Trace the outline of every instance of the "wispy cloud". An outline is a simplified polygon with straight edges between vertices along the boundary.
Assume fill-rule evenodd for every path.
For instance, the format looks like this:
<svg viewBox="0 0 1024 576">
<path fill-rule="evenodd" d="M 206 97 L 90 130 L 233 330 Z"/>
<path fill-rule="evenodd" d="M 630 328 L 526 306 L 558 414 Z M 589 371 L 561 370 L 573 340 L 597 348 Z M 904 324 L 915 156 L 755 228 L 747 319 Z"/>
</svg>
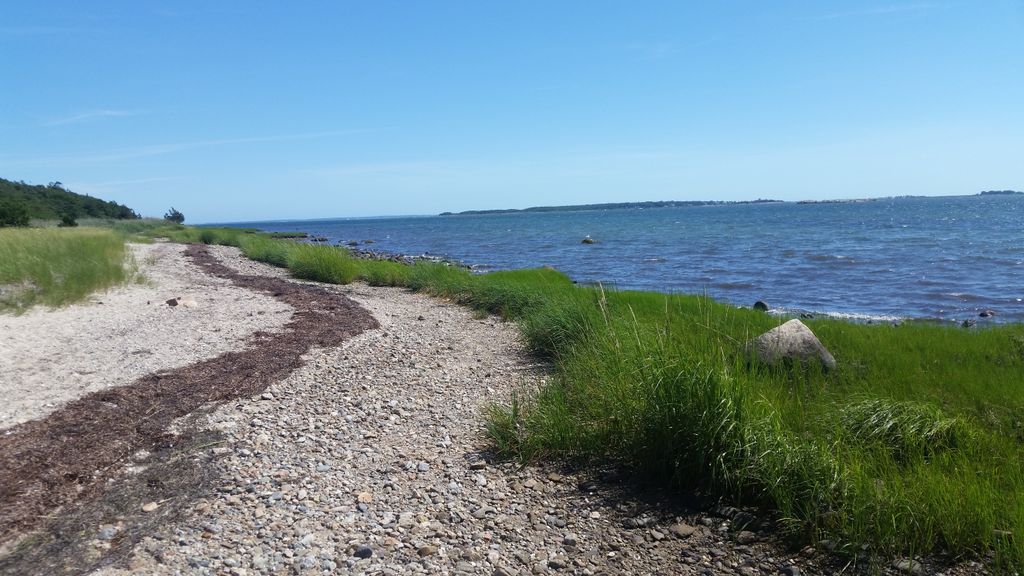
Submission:
<svg viewBox="0 0 1024 576">
<path fill-rule="evenodd" d="M 53 26 L 37 26 L 26 25 L 22 26 L 0 26 L 0 36 L 33 36 L 61 34 L 66 32 L 70 29 L 66 28 Z"/>
<path fill-rule="evenodd" d="M 8 159 L 11 164 L 82 164 L 108 163 L 199 149 L 244 144 L 284 142 L 341 136 L 346 136 L 383 131 L 388 128 L 377 128 L 373 129 L 356 129 L 277 135 L 216 139 L 147 145 L 123 148 L 89 154 L 67 154 L 19 160 Z"/>
<path fill-rule="evenodd" d="M 939 7 L 939 4 L 931 2 L 919 2 L 915 3 L 904 3 L 883 5 L 821 15 L 813 19 L 816 20 L 833 20 L 849 18 L 858 18 L 917 13 L 925 12 Z"/>
<path fill-rule="evenodd" d="M 123 192 L 127 189 L 134 190 L 143 185 L 185 180 L 185 177 L 148 177 L 143 178 L 98 182 L 90 182 L 72 181 L 66 182 L 68 188 L 76 192 L 94 195 L 99 195 Z"/>
<path fill-rule="evenodd" d="M 103 118 L 122 117 L 137 116 L 142 112 L 127 110 L 114 110 L 106 109 L 104 110 L 96 110 L 80 113 L 72 116 L 54 119 L 43 123 L 44 126 L 59 126 L 79 123 Z"/>
</svg>

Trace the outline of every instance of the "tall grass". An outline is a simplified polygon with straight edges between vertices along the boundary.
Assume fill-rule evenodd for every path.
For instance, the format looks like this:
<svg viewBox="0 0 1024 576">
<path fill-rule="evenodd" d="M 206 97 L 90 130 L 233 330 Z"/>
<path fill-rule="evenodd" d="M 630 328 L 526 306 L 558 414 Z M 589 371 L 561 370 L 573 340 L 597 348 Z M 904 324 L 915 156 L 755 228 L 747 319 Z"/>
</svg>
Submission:
<svg viewBox="0 0 1024 576">
<path fill-rule="evenodd" d="M 132 279 L 133 271 L 128 260 L 123 237 L 109 230 L 81 229 L 0 229 L 0 312 L 20 313 L 37 304 L 56 307 L 82 300 L 91 293 Z"/>
<path fill-rule="evenodd" d="M 584 462 L 615 462 L 646 478 L 761 507 L 797 542 L 831 539 L 840 550 L 880 560 L 896 554 L 922 555 L 938 551 L 987 557 L 994 568 L 1024 569 L 1024 382 L 1024 325 L 1011 325 L 972 331 L 932 324 L 864 325 L 828 320 L 807 321 L 839 363 L 839 369 L 828 373 L 812 369 L 764 369 L 750 364 L 744 343 L 783 321 L 766 314 L 719 304 L 705 297 L 614 291 L 575 286 L 564 275 L 548 269 L 478 274 L 440 264 L 422 263 L 413 265 L 355 260 L 337 248 L 278 241 L 236 231 L 215 233 L 208 240 L 239 245 L 249 257 L 287 267 L 299 277 L 344 284 L 358 278 L 376 285 L 402 286 L 518 321 L 531 352 L 554 363 L 554 375 L 540 392 L 488 408 L 488 430 L 499 450 L 519 459 L 564 458 Z M 175 233 L 183 237 L 198 234 L 186 229 Z"/>
</svg>

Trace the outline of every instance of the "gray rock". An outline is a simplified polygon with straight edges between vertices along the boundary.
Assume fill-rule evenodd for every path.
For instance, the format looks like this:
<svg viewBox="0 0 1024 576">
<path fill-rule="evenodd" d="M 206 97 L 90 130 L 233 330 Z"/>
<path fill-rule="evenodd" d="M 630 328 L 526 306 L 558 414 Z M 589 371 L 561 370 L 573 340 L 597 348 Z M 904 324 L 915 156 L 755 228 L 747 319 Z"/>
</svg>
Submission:
<svg viewBox="0 0 1024 576">
<path fill-rule="evenodd" d="M 769 310 L 769 306 L 764 301 L 758 300 L 753 304 L 753 309 L 759 311 L 766 312 Z"/>
<path fill-rule="evenodd" d="M 691 536 L 696 532 L 696 528 L 688 524 L 680 522 L 669 527 L 668 532 L 678 538 L 687 538 Z"/>
<path fill-rule="evenodd" d="M 748 350 L 754 354 L 759 362 L 769 365 L 795 361 L 804 364 L 817 361 L 827 370 L 835 370 L 836 362 L 834 358 L 815 336 L 808 327 L 797 319 L 793 319 L 761 335 L 748 344 Z"/>
<path fill-rule="evenodd" d="M 373 554 L 373 550 L 368 546 L 359 546 L 354 550 L 353 555 L 357 558 L 363 559 L 370 558 Z"/>
<path fill-rule="evenodd" d="M 803 576 L 800 568 L 794 565 L 788 565 L 780 568 L 779 573 L 785 576 Z"/>
<path fill-rule="evenodd" d="M 910 559 L 898 559 L 893 562 L 892 566 L 898 571 L 905 574 L 919 575 L 923 573 L 923 567 L 920 562 Z"/>
<path fill-rule="evenodd" d="M 116 535 L 118 531 L 117 527 L 110 525 L 104 525 L 100 527 L 98 537 L 102 540 L 109 540 L 113 539 Z"/>
</svg>

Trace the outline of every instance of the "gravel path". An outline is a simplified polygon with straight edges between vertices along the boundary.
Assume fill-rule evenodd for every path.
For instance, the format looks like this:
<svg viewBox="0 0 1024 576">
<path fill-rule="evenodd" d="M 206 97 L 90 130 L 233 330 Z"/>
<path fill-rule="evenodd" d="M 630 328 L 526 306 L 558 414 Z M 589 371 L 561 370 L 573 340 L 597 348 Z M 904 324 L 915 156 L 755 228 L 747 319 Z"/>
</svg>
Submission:
<svg viewBox="0 0 1024 576">
<path fill-rule="evenodd" d="M 55 310 L 36 308 L 20 316 L 0 315 L 0 398 L 0 430 L 47 415 L 72 400 L 101 389 L 127 384 L 146 374 L 188 365 L 239 348 L 256 331 L 274 331 L 290 320 L 292 308 L 272 297 L 234 286 L 230 281 L 206 275 L 183 256 L 183 244 L 156 243 L 129 245 L 146 282 L 126 285 L 90 297 L 88 301 Z M 182 297 L 184 305 L 168 306 L 167 299 Z"/>
<path fill-rule="evenodd" d="M 714 516 L 665 510 L 665 504 L 623 488 L 613 474 L 590 478 L 564 470 L 489 462 L 481 414 L 488 402 L 505 400 L 513 390 L 537 388 L 546 372 L 527 358 L 514 326 L 492 318 L 478 318 L 463 308 L 402 290 L 355 285 L 335 288 L 369 309 L 382 325 L 331 349 L 319 349 L 307 355 L 307 364 L 257 398 L 224 407 L 209 415 L 208 426 L 225 432 L 227 442 L 215 449 L 219 479 L 214 493 L 196 502 L 186 518 L 143 540 L 123 566 L 103 570 L 104 574 L 134 573 L 275 574 L 332 572 L 384 574 L 451 573 L 481 574 L 606 573 L 656 574 L 775 574 L 795 562 L 777 544 L 763 540 L 752 527 L 735 531 L 736 523 L 753 519 L 739 510 L 726 510 Z M 244 273 L 282 274 L 242 258 L 233 249 L 215 248 L 220 261 Z M 814 573 L 814 559 L 800 557 L 803 573 Z"/>
</svg>

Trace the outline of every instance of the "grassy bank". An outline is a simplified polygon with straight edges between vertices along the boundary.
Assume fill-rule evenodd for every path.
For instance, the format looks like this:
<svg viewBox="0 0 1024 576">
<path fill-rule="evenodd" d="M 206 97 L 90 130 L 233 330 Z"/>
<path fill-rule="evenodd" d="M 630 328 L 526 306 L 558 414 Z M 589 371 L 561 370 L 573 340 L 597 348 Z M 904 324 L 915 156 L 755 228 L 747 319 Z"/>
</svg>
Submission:
<svg viewBox="0 0 1024 576">
<path fill-rule="evenodd" d="M 130 280 L 135 273 L 127 259 L 123 236 L 110 230 L 88 229 L 12 229 L 0 229 L 0 312 L 19 313 L 34 305 L 40 304 L 55 307 L 81 300 L 91 293 Z"/>
<path fill-rule="evenodd" d="M 894 555 L 922 555 L 939 552 L 982 557 L 995 568 L 1024 568 L 1024 422 L 1024 325 L 969 330 L 932 324 L 864 325 L 826 320 L 806 321 L 840 363 L 837 371 L 759 368 L 748 364 L 743 343 L 782 322 L 776 317 L 720 304 L 703 297 L 634 292 L 611 292 L 575 286 L 564 276 L 548 269 L 478 275 L 439 264 L 404 265 L 351 259 L 342 249 L 283 242 L 243 231 L 181 228 L 170 232 L 173 239 L 237 245 L 251 258 L 288 268 L 302 278 L 343 283 L 356 279 L 429 293 L 518 321 L 532 353 L 554 362 L 555 378 L 537 395 L 489 410 L 489 429 L 499 450 L 521 459 L 552 458 L 622 464 L 644 478 L 762 508 L 777 519 L 780 529 L 797 542 L 832 541 L 840 552 L 880 562 Z"/>
</svg>

